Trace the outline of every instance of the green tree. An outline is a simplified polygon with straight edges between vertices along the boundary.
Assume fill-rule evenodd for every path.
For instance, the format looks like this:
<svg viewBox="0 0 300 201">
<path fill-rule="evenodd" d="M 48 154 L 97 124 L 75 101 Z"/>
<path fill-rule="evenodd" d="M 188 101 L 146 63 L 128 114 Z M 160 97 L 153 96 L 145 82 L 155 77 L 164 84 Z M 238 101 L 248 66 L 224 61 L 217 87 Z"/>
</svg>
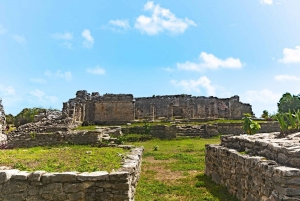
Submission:
<svg viewBox="0 0 300 201">
<path fill-rule="evenodd" d="M 14 124 L 15 118 L 12 114 L 6 114 L 8 115 L 4 115 L 6 116 L 6 120 L 7 124 Z"/>
<path fill-rule="evenodd" d="M 278 108 L 278 112 L 281 113 L 288 113 L 290 109 L 293 112 L 298 111 L 296 110 L 300 109 L 300 98 L 298 94 L 298 96 L 294 95 L 291 94 L 287 92 L 288 93 L 283 94 L 278 103 L 277 104 Z"/>
<path fill-rule="evenodd" d="M 261 116 L 261 118 L 267 119 L 268 117 L 269 119 L 270 114 L 267 110 L 263 110 L 263 112 Z"/>
<path fill-rule="evenodd" d="M 46 109 L 42 108 L 39 108 L 35 107 L 33 108 L 27 108 L 23 109 L 20 113 L 15 116 L 14 125 L 17 127 L 24 124 L 28 123 L 33 122 L 34 118 L 34 116 L 41 113 L 46 112 Z"/>
</svg>

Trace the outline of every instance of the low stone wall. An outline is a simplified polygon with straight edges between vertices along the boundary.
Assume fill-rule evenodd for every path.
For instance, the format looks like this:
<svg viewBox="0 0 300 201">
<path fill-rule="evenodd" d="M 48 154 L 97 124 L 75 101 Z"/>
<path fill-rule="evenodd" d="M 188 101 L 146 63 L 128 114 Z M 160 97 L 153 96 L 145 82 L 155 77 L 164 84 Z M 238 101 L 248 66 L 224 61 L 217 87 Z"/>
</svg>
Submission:
<svg viewBox="0 0 300 201">
<path fill-rule="evenodd" d="M 126 127 L 122 127 L 122 133 L 127 134 L 133 134 L 131 133 L 138 134 L 149 134 L 155 137 L 163 139 L 171 139 L 176 138 L 176 134 L 177 130 L 176 126 L 157 125 L 153 126 L 149 126 L 146 127 L 144 126 Z"/>
<path fill-rule="evenodd" d="M 245 133 L 244 132 L 243 128 L 243 123 L 218 123 L 217 125 L 217 129 L 219 133 L 226 134 L 234 134 L 236 135 Z M 259 131 L 260 133 L 264 133 L 279 132 L 280 130 L 280 126 L 278 122 L 276 121 L 272 122 L 259 122 L 261 128 Z"/>
<path fill-rule="evenodd" d="M 230 193 L 242 201 L 275 201 L 284 200 L 293 201 L 300 200 L 300 170 L 295 168 L 280 166 L 274 161 L 265 159 L 264 157 L 243 155 L 233 149 L 229 149 L 225 147 L 217 145 L 206 145 L 206 160 L 205 158 L 206 165 L 205 174 L 212 177 L 212 180 L 218 184 L 225 185 Z"/>
<path fill-rule="evenodd" d="M 72 131 L 68 132 L 56 131 L 58 132 L 50 133 L 38 133 L 32 132 L 28 133 L 22 132 L 12 132 L 7 135 L 7 147 L 10 148 L 25 147 L 44 146 L 62 144 L 67 144 L 65 143 L 74 144 L 78 144 L 85 145 L 87 144 L 96 145 L 101 143 L 102 132 L 100 131 Z"/>
<path fill-rule="evenodd" d="M 247 154 L 263 156 L 270 160 L 274 160 L 278 163 L 282 165 L 298 168 L 300 168 L 300 133 L 297 133 L 289 135 L 285 138 L 279 138 L 280 133 L 270 133 L 251 135 L 229 136 L 221 136 L 221 145 L 230 148 L 235 149 L 239 151 L 246 151 Z"/>
<path fill-rule="evenodd" d="M 0 196 L 0 200 L 7 201 L 56 201 L 63 201 L 67 200 L 74 201 L 113 201 L 133 201 L 136 187 L 138 181 L 140 176 L 142 155 L 143 148 L 135 148 L 125 157 L 123 165 L 118 171 L 109 173 L 105 171 L 95 172 L 90 173 L 86 172 L 81 173 L 75 172 L 49 173 L 42 171 L 29 172 L 16 170 L 0 170 L 0 185 L 1 191 Z"/>
</svg>

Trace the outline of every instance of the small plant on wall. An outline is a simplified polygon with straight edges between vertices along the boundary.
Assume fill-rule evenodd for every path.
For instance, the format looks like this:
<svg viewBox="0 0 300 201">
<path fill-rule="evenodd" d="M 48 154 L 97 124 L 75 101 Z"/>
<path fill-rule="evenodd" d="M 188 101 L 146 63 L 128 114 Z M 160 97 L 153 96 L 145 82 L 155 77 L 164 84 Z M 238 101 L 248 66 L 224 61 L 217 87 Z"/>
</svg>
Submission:
<svg viewBox="0 0 300 201">
<path fill-rule="evenodd" d="M 251 114 L 247 113 L 244 113 L 243 121 L 244 119 L 243 125 L 243 129 L 245 132 L 246 133 L 252 135 L 250 134 L 254 134 L 258 132 L 259 129 L 260 131 L 261 126 L 256 122 L 252 120 L 252 118 Z"/>
</svg>

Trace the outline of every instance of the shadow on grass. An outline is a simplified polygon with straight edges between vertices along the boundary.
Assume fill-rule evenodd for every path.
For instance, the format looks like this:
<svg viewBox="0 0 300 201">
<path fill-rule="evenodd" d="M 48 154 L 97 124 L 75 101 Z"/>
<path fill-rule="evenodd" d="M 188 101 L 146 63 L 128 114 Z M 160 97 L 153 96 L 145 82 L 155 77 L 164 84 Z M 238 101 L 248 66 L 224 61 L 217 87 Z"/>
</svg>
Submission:
<svg viewBox="0 0 300 201">
<path fill-rule="evenodd" d="M 213 182 L 210 177 L 204 174 L 200 174 L 196 176 L 196 177 L 198 181 L 196 182 L 195 186 L 199 188 L 201 187 L 204 188 L 209 192 L 216 198 L 217 198 L 221 201 L 239 201 L 237 198 L 229 194 L 226 187 L 221 185 L 219 185 Z"/>
</svg>

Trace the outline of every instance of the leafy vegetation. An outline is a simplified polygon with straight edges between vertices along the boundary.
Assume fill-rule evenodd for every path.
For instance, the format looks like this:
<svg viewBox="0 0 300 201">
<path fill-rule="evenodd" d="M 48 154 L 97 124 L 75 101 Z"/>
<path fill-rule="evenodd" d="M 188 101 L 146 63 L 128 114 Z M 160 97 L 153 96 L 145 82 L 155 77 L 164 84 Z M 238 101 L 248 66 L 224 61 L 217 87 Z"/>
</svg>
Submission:
<svg viewBox="0 0 300 201">
<path fill-rule="evenodd" d="M 8 166 L 10 167 L 28 171 L 43 170 L 50 172 L 62 172 L 69 171 L 88 172 L 105 170 L 109 172 L 113 169 L 119 169 L 121 162 L 121 157 L 118 156 L 118 153 L 125 153 L 124 149 L 116 148 L 101 148 L 79 145 L 67 145 L 63 146 L 42 147 L 26 148 L 22 148 L 10 150 L 0 150 L 0 166 Z"/>
<path fill-rule="evenodd" d="M 285 113 L 289 112 L 290 109 L 292 112 L 296 111 L 300 109 L 300 96 L 298 95 L 293 95 L 287 92 L 288 93 L 283 94 L 278 103 L 277 104 L 278 108 L 278 112 L 281 113 Z"/>
<path fill-rule="evenodd" d="M 299 130 L 300 128 L 300 109 L 299 109 L 293 113 L 290 109 L 289 112 L 285 113 L 278 113 L 276 116 L 281 128 L 282 132 L 285 132 L 289 130 Z"/>
<path fill-rule="evenodd" d="M 185 200 L 202 201 L 206 200 L 215 201 L 237 201 L 239 200 L 229 194 L 224 186 L 216 185 L 208 176 L 204 175 L 205 163 L 205 144 L 219 144 L 220 142 L 219 137 L 211 139 L 203 139 L 199 138 L 187 139 L 162 140 L 154 139 L 144 142 L 135 142 L 134 145 L 146 147 L 143 156 L 143 161 L 141 177 L 137 187 L 136 200 L 145 200 L 146 197 L 148 201 L 170 201 Z"/>
<path fill-rule="evenodd" d="M 260 126 L 257 122 L 253 121 L 252 118 L 251 114 L 247 113 L 245 113 L 244 116 L 243 120 L 244 120 L 243 124 L 243 128 L 245 132 L 245 133 L 249 134 L 253 134 L 257 133 L 258 129 L 259 131 L 261 127 Z"/>
<path fill-rule="evenodd" d="M 20 113 L 15 116 L 14 116 L 11 114 L 6 115 L 6 120 L 8 124 L 14 124 L 15 127 L 17 127 L 24 124 L 28 123 L 33 122 L 34 118 L 34 116 L 40 114 L 40 113 L 44 113 L 48 111 L 55 111 L 58 109 L 53 109 L 51 108 L 47 109 L 43 108 L 35 107 L 33 108 L 24 108 Z"/>
</svg>

